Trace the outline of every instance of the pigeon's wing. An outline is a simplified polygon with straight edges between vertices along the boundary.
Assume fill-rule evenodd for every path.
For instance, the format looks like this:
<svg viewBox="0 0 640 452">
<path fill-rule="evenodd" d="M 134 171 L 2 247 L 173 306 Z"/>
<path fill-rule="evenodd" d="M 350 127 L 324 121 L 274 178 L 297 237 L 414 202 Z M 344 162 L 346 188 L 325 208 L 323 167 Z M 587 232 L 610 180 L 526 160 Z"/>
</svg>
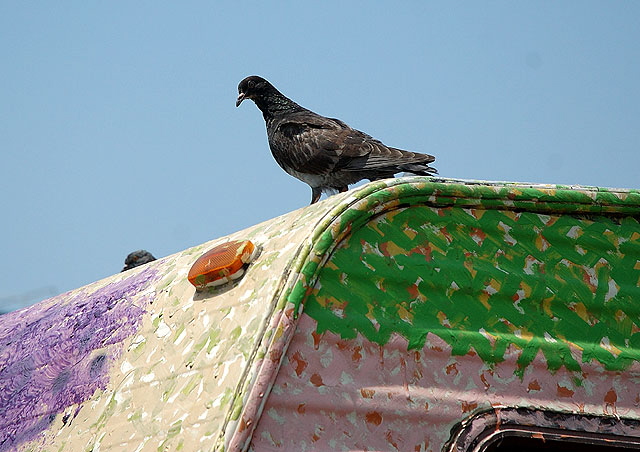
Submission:
<svg viewBox="0 0 640 452">
<path fill-rule="evenodd" d="M 337 171 L 358 172 L 383 170 L 387 175 L 402 171 L 413 171 L 404 167 L 408 164 L 419 164 L 425 166 L 436 159 L 432 156 L 388 147 L 378 140 L 363 132 L 352 128 L 340 120 L 321 116 L 309 111 L 289 115 L 281 120 L 273 137 L 276 147 L 280 150 L 281 158 L 287 159 L 283 166 L 308 174 L 325 174 Z M 415 169 L 419 172 L 423 172 L 419 167 Z M 279 158 L 274 151 L 274 158 Z"/>
<path fill-rule="evenodd" d="M 273 127 L 269 135 L 269 140 L 274 157 L 280 165 L 298 172 L 309 174 L 327 174 L 342 166 L 350 158 L 345 155 L 344 148 L 345 130 L 350 128 L 342 122 L 335 119 L 323 117 L 310 112 L 301 112 L 294 114 L 290 114 L 278 121 Z M 354 153 L 353 157 L 364 156 L 366 153 Z"/>
<path fill-rule="evenodd" d="M 426 167 L 428 163 L 435 161 L 435 157 L 427 154 L 416 153 L 386 146 L 380 141 L 363 132 L 348 126 L 340 121 L 342 128 L 337 137 L 339 144 L 338 153 L 339 159 L 335 167 L 336 170 L 353 171 L 383 170 L 392 172 L 412 171 L 404 167 L 408 164 L 417 164 Z M 425 168 L 414 168 L 420 172 Z"/>
<path fill-rule="evenodd" d="M 338 153 L 339 160 L 335 168 L 341 170 L 347 171 L 380 170 L 384 169 L 390 171 L 395 168 L 399 168 L 396 172 L 412 170 L 403 168 L 408 164 L 417 164 L 426 167 L 428 163 L 435 161 L 435 156 L 407 151 L 387 146 L 380 141 L 361 131 L 352 128 L 340 120 L 328 118 L 340 124 L 341 128 L 335 140 L 339 143 Z M 420 173 L 424 169 L 414 168 Z M 429 168 L 428 173 L 436 170 Z"/>
</svg>

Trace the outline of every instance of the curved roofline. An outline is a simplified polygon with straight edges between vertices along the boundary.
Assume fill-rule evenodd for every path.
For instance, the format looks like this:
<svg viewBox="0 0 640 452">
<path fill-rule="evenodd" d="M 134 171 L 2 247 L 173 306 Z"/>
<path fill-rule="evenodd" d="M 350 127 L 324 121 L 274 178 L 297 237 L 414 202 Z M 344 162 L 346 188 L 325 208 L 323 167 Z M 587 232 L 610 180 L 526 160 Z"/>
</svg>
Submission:
<svg viewBox="0 0 640 452">
<path fill-rule="evenodd" d="M 257 347 L 263 350 L 264 361 L 256 381 L 245 380 L 240 395 L 250 388 L 242 414 L 238 417 L 240 425 L 230 442 L 228 450 L 242 449 L 250 441 L 255 426 L 244 425 L 243 419 L 255 419 L 259 416 L 296 328 L 297 320 L 304 309 L 304 302 L 315 284 L 321 268 L 334 250 L 350 232 L 366 223 L 370 218 L 388 210 L 415 205 L 425 205 L 434 207 L 453 206 L 464 208 L 503 209 L 515 211 L 527 211 L 545 214 L 587 214 L 640 215 L 640 190 L 633 190 L 592 187 L 481 181 L 412 176 L 372 182 L 343 194 L 336 195 L 314 206 L 326 204 L 335 206 L 322 216 L 308 237 L 297 250 L 295 259 L 289 264 L 281 289 L 274 294 L 273 313 L 279 316 L 274 334 L 264 336 L 269 344 L 260 343 Z M 230 411 L 225 422 L 224 430 L 234 413 L 238 414 L 235 409 Z"/>
<path fill-rule="evenodd" d="M 286 284 L 285 299 L 299 309 L 308 289 L 312 287 L 321 265 L 344 237 L 353 229 L 363 224 L 371 217 L 389 209 L 420 204 L 434 207 L 453 206 L 464 208 L 500 209 L 516 211 L 526 211 L 545 214 L 587 214 L 640 215 L 640 190 L 616 189 L 593 187 L 473 181 L 416 176 L 406 178 L 390 179 L 370 183 L 352 192 L 350 198 L 339 203 L 319 220 L 310 237 L 312 244 L 302 247 L 292 270 L 301 276 L 302 286 Z"/>
<path fill-rule="evenodd" d="M 640 191 L 591 187 L 470 181 L 415 176 L 372 182 L 318 203 L 188 249 L 127 272 L 117 274 L 3 317 L 4 334 L 9 335 L 16 351 L 6 363 L 20 373 L 19 359 L 28 353 L 38 357 L 39 368 L 53 360 L 47 372 L 60 378 L 27 379 L 36 401 L 54 400 L 28 419 L 33 423 L 17 423 L 14 437 L 20 442 L 45 441 L 60 444 L 68 439 L 98 445 L 114 431 L 128 432 L 130 439 L 165 445 L 175 436 L 142 437 L 124 415 L 130 408 L 126 404 L 110 405 L 115 398 L 143 397 L 153 394 L 170 404 L 180 395 L 194 407 L 199 395 L 197 382 L 213 375 L 206 392 L 211 404 L 205 428 L 199 417 L 180 427 L 185 432 L 202 432 L 202 441 L 213 441 L 217 450 L 233 450 L 246 448 L 298 324 L 298 320 L 324 265 L 342 241 L 377 215 L 410 206 L 455 207 L 466 209 L 501 209 L 546 214 L 565 213 L 590 216 L 607 215 L 640 217 Z M 264 250 L 242 278 L 230 286 L 195 294 L 186 274 L 197 257 L 213 246 L 239 239 L 253 241 Z M 178 425 L 177 411 L 166 408 L 159 420 L 166 432 Z M 148 384 L 170 375 L 177 383 L 170 387 Z M 66 425 L 70 415 L 83 417 L 64 433 L 56 431 Z M 68 379 L 72 369 L 92 383 Z M 60 385 L 78 386 L 60 397 Z M 33 403 L 26 398 L 13 406 L 16 410 Z M 74 354 L 79 346 L 86 352 L 80 362 Z M 59 344 L 61 336 L 66 347 L 51 347 L 52 340 Z M 31 331 L 37 322 L 42 327 L 32 335 Z M 174 368 L 175 359 L 186 367 Z M 31 341 L 19 339 L 29 332 Z M 42 418 L 56 424 L 40 424 Z M 47 333 L 56 329 L 62 336 Z M 82 395 L 76 388 L 88 389 Z M 95 437 L 96 428 L 103 433 Z M 93 341 L 85 348 L 87 338 Z"/>
</svg>

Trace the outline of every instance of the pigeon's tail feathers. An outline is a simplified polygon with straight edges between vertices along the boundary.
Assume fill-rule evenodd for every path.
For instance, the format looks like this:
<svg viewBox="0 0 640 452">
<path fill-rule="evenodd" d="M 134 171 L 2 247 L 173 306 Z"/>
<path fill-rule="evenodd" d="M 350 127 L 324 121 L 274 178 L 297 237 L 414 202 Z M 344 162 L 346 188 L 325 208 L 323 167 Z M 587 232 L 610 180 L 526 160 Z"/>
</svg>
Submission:
<svg viewBox="0 0 640 452">
<path fill-rule="evenodd" d="M 435 157 L 431 155 L 409 151 L 404 150 L 396 148 L 389 148 L 394 154 L 404 161 L 412 163 L 420 162 L 421 163 L 430 163 L 435 161 Z"/>
<path fill-rule="evenodd" d="M 437 169 L 429 166 L 425 163 L 410 163 L 406 164 L 398 165 L 399 172 L 404 172 L 411 173 L 417 175 L 428 176 L 433 175 L 438 173 Z"/>
<path fill-rule="evenodd" d="M 435 161 L 435 157 L 431 155 L 402 150 L 395 148 L 389 148 L 395 155 L 399 155 L 395 162 L 396 172 L 405 172 L 420 175 L 428 176 L 433 174 L 437 174 L 437 170 L 429 165 L 431 163 Z"/>
<path fill-rule="evenodd" d="M 368 170 L 363 172 L 363 178 L 366 178 L 372 181 L 381 179 L 390 178 L 399 173 L 407 173 L 422 176 L 430 176 L 438 173 L 436 169 L 425 164 L 417 163 L 404 163 L 402 164 L 391 164 L 387 166 Z"/>
<path fill-rule="evenodd" d="M 353 159 L 343 168 L 347 170 L 367 170 L 391 175 L 402 172 L 408 172 L 420 175 L 428 175 L 437 173 L 436 169 L 428 165 L 435 160 L 434 156 L 428 154 L 424 154 L 392 148 L 383 148 L 383 151 L 366 155 L 359 158 Z"/>
</svg>

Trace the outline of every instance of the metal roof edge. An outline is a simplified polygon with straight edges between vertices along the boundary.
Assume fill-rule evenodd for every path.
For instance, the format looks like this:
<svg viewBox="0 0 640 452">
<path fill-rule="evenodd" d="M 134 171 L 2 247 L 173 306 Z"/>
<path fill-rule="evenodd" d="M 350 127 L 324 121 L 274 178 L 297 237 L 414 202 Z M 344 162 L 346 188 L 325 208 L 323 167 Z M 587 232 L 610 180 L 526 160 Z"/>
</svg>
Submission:
<svg viewBox="0 0 640 452">
<path fill-rule="evenodd" d="M 297 321 L 304 308 L 304 301 L 313 289 L 321 268 L 334 250 L 351 231 L 363 225 L 371 218 L 387 210 L 414 205 L 425 205 L 435 207 L 449 206 L 463 208 L 500 209 L 552 214 L 597 215 L 607 214 L 618 215 L 640 215 L 640 191 L 631 189 L 615 189 L 596 187 L 482 181 L 413 176 L 372 182 L 351 191 L 328 198 L 319 205 L 327 204 L 329 208 L 316 224 L 311 233 L 299 248 L 290 264 L 286 282 L 278 294 L 274 312 L 281 312 L 277 328 L 265 350 L 265 356 L 273 356 L 274 360 L 268 363 L 268 374 L 261 375 L 263 381 L 254 386 L 249 399 L 257 397 L 261 401 L 252 404 L 252 413 L 242 411 L 245 418 L 258 419 L 296 329 Z M 245 450 L 250 443 L 255 424 L 250 428 L 246 428 L 239 437 L 233 438 L 229 450 Z"/>
<path fill-rule="evenodd" d="M 414 176 L 372 182 L 349 192 L 349 196 L 334 201 L 334 207 L 324 215 L 313 230 L 306 247 L 302 247 L 296 258 L 293 273 L 296 280 L 289 283 L 281 301 L 291 302 L 295 312 L 301 311 L 302 300 L 313 285 L 319 268 L 343 237 L 371 217 L 391 208 L 418 204 L 433 206 L 454 206 L 462 208 L 474 208 L 520 210 L 548 214 L 589 214 L 640 215 L 640 190 L 542 184 L 532 184 L 512 182 L 495 182 Z"/>
</svg>

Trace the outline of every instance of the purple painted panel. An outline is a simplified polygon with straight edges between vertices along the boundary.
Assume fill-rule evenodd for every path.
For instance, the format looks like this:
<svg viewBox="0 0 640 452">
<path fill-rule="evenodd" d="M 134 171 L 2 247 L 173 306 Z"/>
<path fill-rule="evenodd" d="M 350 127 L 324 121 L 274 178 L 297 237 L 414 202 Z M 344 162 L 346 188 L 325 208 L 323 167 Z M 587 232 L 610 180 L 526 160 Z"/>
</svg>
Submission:
<svg viewBox="0 0 640 452">
<path fill-rule="evenodd" d="M 22 310 L 0 316 L 0 452 L 4 452 L 35 438 L 50 426 L 59 414 L 69 407 L 87 401 L 96 390 L 105 388 L 108 381 L 108 367 L 121 351 L 119 344 L 137 330 L 149 298 L 135 295 L 148 286 L 157 276 L 155 269 L 149 268 L 126 279 L 106 285 L 92 293 L 81 291 L 63 294 Z"/>
</svg>

